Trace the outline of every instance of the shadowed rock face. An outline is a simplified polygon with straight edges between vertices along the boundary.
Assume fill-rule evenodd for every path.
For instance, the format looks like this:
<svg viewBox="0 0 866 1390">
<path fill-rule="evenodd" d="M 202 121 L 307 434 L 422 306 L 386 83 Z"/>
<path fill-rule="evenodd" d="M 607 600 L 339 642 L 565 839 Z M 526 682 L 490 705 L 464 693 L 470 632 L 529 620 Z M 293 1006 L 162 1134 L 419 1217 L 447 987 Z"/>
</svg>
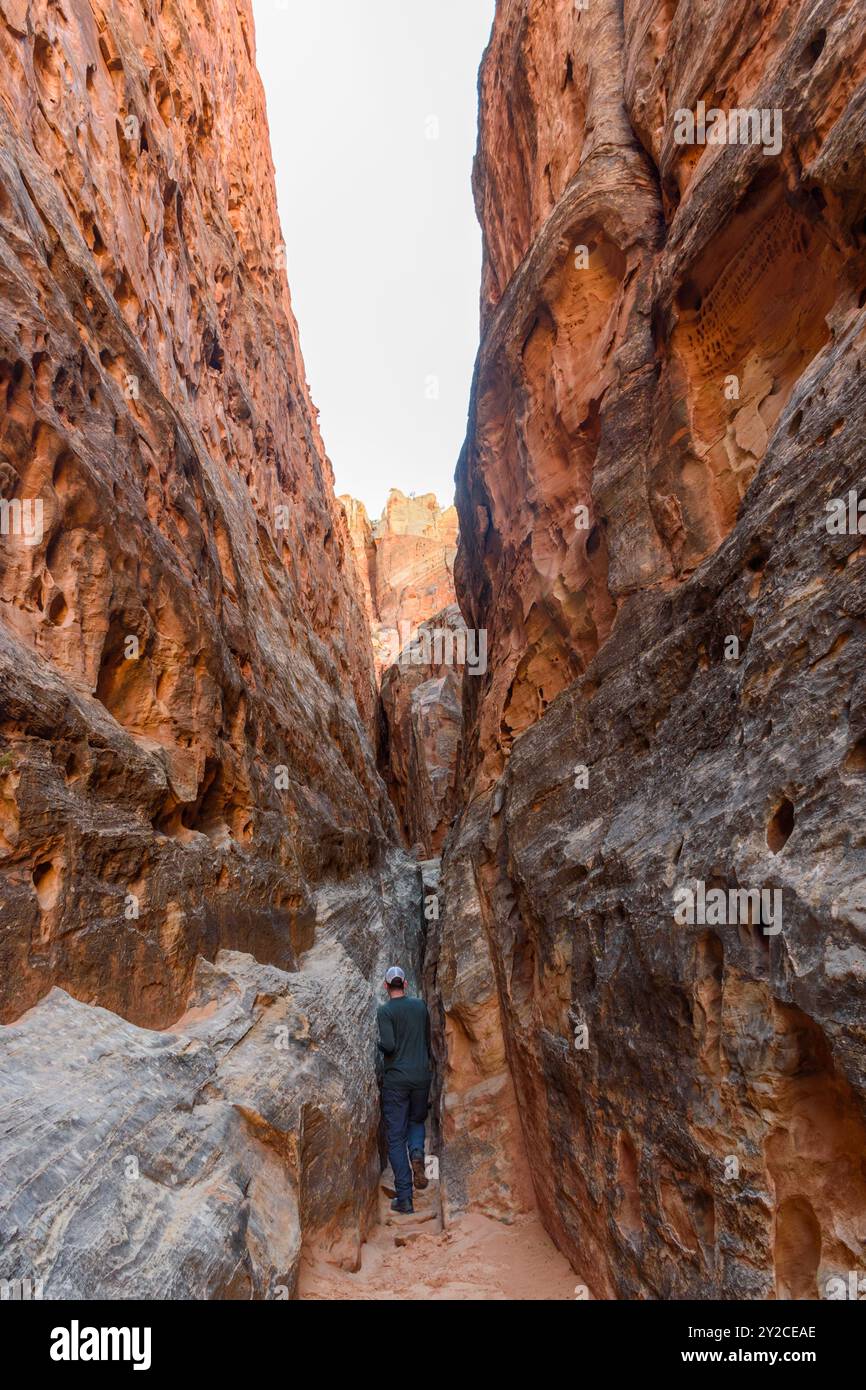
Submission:
<svg viewBox="0 0 866 1390">
<path fill-rule="evenodd" d="M 385 776 L 408 846 L 420 845 L 428 858 L 439 854 L 457 809 L 459 792 L 456 782 L 462 723 L 462 688 L 466 663 L 457 647 L 465 628 L 458 606 L 453 604 L 419 627 L 417 636 L 383 674 L 381 690 L 382 712 L 387 738 L 381 757 Z"/>
<path fill-rule="evenodd" d="M 356 566 L 371 633 L 375 666 L 380 678 L 379 764 L 397 812 L 399 826 L 406 844 L 429 856 L 439 854 L 457 806 L 456 770 L 461 732 L 461 688 L 467 657 L 479 664 L 479 644 L 467 645 L 466 629 L 455 602 L 453 572 L 457 541 L 457 515 L 455 507 L 440 509 L 433 494 L 407 498 L 399 489 L 392 489 L 381 520 L 371 524 L 363 504 L 348 496 L 342 497 Z"/>
<path fill-rule="evenodd" d="M 866 488 L 860 445 L 866 416 L 865 15 L 840 3 L 753 6 L 502 0 L 483 67 L 476 197 L 484 233 L 483 330 L 457 496 L 461 527 L 456 589 L 467 624 L 488 630 L 489 676 L 464 683 L 463 814 L 445 850 L 442 917 L 434 948 L 448 1056 L 442 1112 L 447 1200 L 508 1214 L 536 1200 L 548 1228 L 597 1297 L 816 1297 L 830 1276 L 863 1266 L 866 1224 L 864 840 L 864 536 L 827 531 L 827 502 Z M 710 107 L 781 109 L 784 139 L 776 157 L 751 144 L 677 145 L 672 134 L 676 111 Z M 726 920 L 676 920 L 680 889 L 778 891 L 781 921 L 752 900 Z"/>
<path fill-rule="evenodd" d="M 46 1296 L 266 1296 L 274 1281 L 292 1288 L 301 1238 L 323 1236 L 355 1259 L 376 1178 L 372 984 L 396 957 L 417 981 L 422 895 L 416 867 L 395 847 L 396 820 L 375 763 L 376 677 L 346 529 L 310 400 L 288 293 L 249 4 L 61 6 L 0 0 L 0 495 L 0 1020 L 0 1173 L 0 1278 L 47 1276 Z M 142 1181 L 126 1183 L 124 1157 L 137 1158 Z M 273 1037 L 285 1017 L 291 1024 L 288 1052 Z M 38 1085 L 22 1099 L 22 1077 Z"/>
</svg>

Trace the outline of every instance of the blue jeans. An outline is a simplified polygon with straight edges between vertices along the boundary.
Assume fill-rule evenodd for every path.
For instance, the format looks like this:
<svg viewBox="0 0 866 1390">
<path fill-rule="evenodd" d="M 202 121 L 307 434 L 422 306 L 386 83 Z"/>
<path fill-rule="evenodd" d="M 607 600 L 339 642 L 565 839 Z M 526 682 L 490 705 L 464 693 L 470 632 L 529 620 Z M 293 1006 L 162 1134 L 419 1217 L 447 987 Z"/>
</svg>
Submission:
<svg viewBox="0 0 866 1390">
<path fill-rule="evenodd" d="M 388 1155 L 394 1174 L 397 1199 L 412 1201 L 413 1181 L 408 1155 L 424 1154 L 425 1121 L 428 1107 L 429 1087 L 429 1082 L 423 1086 L 403 1090 L 383 1088 L 382 1101 L 387 1143 Z"/>
</svg>

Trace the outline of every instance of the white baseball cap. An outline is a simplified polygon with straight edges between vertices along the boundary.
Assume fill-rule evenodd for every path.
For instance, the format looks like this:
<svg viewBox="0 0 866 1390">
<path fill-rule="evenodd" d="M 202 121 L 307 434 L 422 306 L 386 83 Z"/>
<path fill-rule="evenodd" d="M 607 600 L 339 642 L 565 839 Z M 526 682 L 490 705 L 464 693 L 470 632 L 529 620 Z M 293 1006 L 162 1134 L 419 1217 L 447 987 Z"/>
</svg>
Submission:
<svg viewBox="0 0 866 1390">
<path fill-rule="evenodd" d="M 406 977 L 401 967 L 397 966 L 392 966 L 387 971 L 385 977 L 385 983 L 390 984 L 397 980 L 406 981 Z"/>
</svg>

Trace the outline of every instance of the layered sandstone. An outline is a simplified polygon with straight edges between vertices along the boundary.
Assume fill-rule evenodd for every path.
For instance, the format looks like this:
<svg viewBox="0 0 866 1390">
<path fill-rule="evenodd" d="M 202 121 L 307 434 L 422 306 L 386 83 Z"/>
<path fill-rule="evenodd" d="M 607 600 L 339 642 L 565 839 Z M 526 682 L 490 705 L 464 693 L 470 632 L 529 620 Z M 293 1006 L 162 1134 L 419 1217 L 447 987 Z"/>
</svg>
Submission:
<svg viewBox="0 0 866 1390">
<path fill-rule="evenodd" d="M 24 536 L 15 507 L 4 505 L 0 558 L 0 1016 L 8 1024 L 36 1006 L 3 1040 L 14 1061 L 4 1100 L 16 1105 L 16 1070 L 38 1065 L 46 1028 L 62 1027 L 86 1068 L 83 1095 L 98 1097 L 104 1049 L 122 1049 L 97 1124 L 118 1120 L 119 1135 L 95 1155 L 110 1164 L 137 1123 L 134 1056 L 158 1052 L 152 1111 L 164 1117 L 142 1141 L 141 1167 L 159 1152 L 159 1134 L 183 1129 L 195 1104 L 201 1161 L 214 1184 L 187 1204 L 223 1202 L 222 1164 L 209 1161 L 228 1125 L 266 1205 L 280 1196 L 272 1154 L 290 1154 L 300 1213 L 325 1210 L 357 1232 L 371 1195 L 376 1124 L 365 1070 L 328 1041 L 337 1026 L 373 1027 L 372 981 L 419 927 L 418 871 L 394 849 L 396 821 L 374 761 L 375 675 L 343 511 L 337 502 L 307 385 L 287 285 L 249 3 L 145 6 L 124 0 L 69 6 L 0 0 L 0 481 L 4 502 L 41 506 L 43 525 Z M 317 988 L 322 940 L 332 941 L 333 996 L 345 968 L 349 1014 L 310 1006 L 307 1041 L 288 1055 L 279 1113 L 238 1097 L 209 1034 L 193 1062 L 184 1043 L 153 1033 L 178 1019 L 203 978 L 200 957 L 242 951 L 279 977 L 278 995 Z M 64 1171 L 65 1151 L 19 1150 L 6 1125 L 0 1221 L 5 1237 L 53 1196 L 30 1179 L 38 1170 Z M 62 1270 L 58 1288 L 112 1293 L 110 1258 L 88 1267 L 73 1253 L 31 1247 L 26 1257 Z M 171 1201 L 146 1215 L 112 1168 L 95 1209 L 113 1230 L 128 1209 L 155 1230 L 172 1226 Z M 262 1247 L 248 1259 L 242 1288 L 260 1293 L 268 1270 L 289 1277 L 293 1256 L 282 1233 L 279 1258 Z M 361 1166 L 322 1159 L 330 1134 L 352 1124 Z M 52 1052 L 58 1117 L 69 1104 L 85 1115 L 81 1089 Z M 224 1262 L 209 1275 L 204 1251 L 196 1292 L 226 1293 Z M 241 1220 L 244 1192 L 228 1185 L 226 1220 Z M 317 1086 L 340 1098 L 326 1114 L 314 1099 Z M 266 1019 L 252 994 L 243 1007 L 249 1024 Z M 135 1289 L 134 1267 L 113 1288 Z M 157 1173 L 147 1191 L 156 1202 L 163 1182 Z M 129 1111 L 113 1108 L 130 1086 Z"/>
<path fill-rule="evenodd" d="M 755 5 L 501 0 L 481 77 L 481 130 L 474 185 L 484 236 L 481 345 L 456 493 L 461 526 L 456 589 L 467 624 L 488 630 L 489 674 L 464 684 L 463 814 L 445 852 L 443 914 L 434 949 L 447 1055 L 442 1116 L 447 1201 L 502 1214 L 537 1203 L 545 1223 L 596 1297 L 816 1297 L 831 1276 L 862 1265 L 866 1229 L 863 873 L 864 653 L 862 536 L 828 534 L 826 503 L 866 484 L 859 445 L 866 415 L 866 178 L 866 18 L 845 3 Z M 783 112 L 781 153 L 752 144 L 677 145 L 674 113 L 699 103 Z M 676 889 L 696 885 L 781 891 L 782 930 L 755 916 L 731 924 L 675 922 Z"/>
<path fill-rule="evenodd" d="M 0 1031 L 0 1098 L 16 1119 L 4 1133 L 1 1226 L 4 1278 L 38 1281 L 45 1299 L 288 1299 L 296 1293 L 302 1250 L 331 1266 L 358 1269 L 363 1239 L 375 1217 L 375 1197 L 381 1166 L 378 1143 L 379 1105 L 368 977 L 387 968 L 381 942 L 368 932 L 351 932 L 347 913 L 338 932 L 321 937 L 300 971 L 286 972 L 239 953 L 221 950 L 213 963 L 198 958 L 185 1013 L 164 1032 L 137 1027 L 106 1010 L 85 1005 L 57 988 L 19 1020 Z M 394 904 L 387 921 L 389 949 L 412 961 L 412 898 Z"/>
<path fill-rule="evenodd" d="M 372 524 L 363 503 L 347 496 L 340 498 L 346 512 L 349 533 L 371 633 L 376 669 L 380 675 L 415 635 L 419 625 L 454 603 L 453 569 L 457 546 L 457 514 L 455 506 L 440 508 L 433 493 L 407 497 L 398 489 L 391 489 L 382 517 Z"/>
</svg>

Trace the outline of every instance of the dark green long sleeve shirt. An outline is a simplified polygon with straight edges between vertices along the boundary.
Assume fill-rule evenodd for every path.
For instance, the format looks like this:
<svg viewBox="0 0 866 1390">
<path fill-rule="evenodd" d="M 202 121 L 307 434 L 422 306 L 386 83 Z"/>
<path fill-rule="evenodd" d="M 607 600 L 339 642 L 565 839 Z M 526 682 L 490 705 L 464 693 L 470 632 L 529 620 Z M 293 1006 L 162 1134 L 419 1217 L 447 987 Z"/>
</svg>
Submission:
<svg viewBox="0 0 866 1390">
<path fill-rule="evenodd" d="M 383 1087 L 389 1089 L 408 1089 L 428 1084 L 431 1078 L 429 1059 L 429 1020 L 427 1008 L 422 999 L 404 997 L 391 999 L 377 1010 L 379 1039 L 378 1046 L 384 1056 L 384 1072 Z"/>
</svg>

